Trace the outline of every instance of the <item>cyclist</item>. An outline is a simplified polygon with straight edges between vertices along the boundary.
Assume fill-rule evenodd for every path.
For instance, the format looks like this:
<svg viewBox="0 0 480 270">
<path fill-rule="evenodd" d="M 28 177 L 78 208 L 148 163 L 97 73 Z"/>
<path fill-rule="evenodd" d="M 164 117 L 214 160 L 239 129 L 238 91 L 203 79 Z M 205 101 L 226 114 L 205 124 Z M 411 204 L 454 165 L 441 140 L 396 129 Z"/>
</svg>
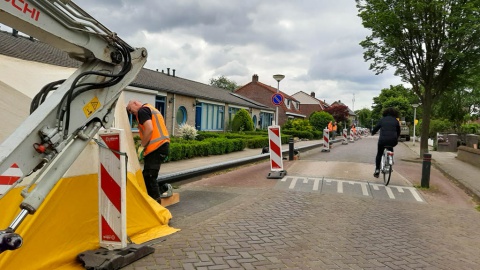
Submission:
<svg viewBox="0 0 480 270">
<path fill-rule="evenodd" d="M 372 136 L 380 130 L 380 133 L 378 143 L 377 153 L 375 161 L 375 167 L 374 177 L 378 178 L 380 173 L 380 163 L 384 150 L 388 145 L 388 150 L 393 151 L 393 147 L 398 144 L 398 139 L 400 135 L 400 127 L 398 119 L 399 115 L 398 111 L 394 108 L 391 107 L 384 110 L 382 114 L 382 117 L 372 131 Z"/>
</svg>

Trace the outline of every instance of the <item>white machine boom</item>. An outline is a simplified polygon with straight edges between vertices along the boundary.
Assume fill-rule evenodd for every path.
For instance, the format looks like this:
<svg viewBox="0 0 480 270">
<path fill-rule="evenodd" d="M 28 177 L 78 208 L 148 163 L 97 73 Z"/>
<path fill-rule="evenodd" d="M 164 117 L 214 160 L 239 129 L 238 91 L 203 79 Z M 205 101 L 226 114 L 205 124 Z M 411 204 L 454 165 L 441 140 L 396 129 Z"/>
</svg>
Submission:
<svg viewBox="0 0 480 270">
<path fill-rule="evenodd" d="M 20 205 L 21 211 L 8 227 L 0 232 L 0 252 L 19 248 L 23 242 L 22 237 L 14 232 L 29 214 L 34 214 L 51 190 L 102 126 L 108 128 L 112 125 L 115 105 L 121 92 L 136 76 L 146 62 L 147 52 L 144 48 L 132 48 L 126 43 L 72 2 L 67 0 L 2 0 L 0 4 L 0 22 L 58 48 L 66 52 L 71 57 L 83 62 L 80 68 L 65 80 L 50 83 L 42 89 L 32 101 L 30 115 L 0 146 L 0 175 L 14 164 L 21 170 L 23 175 L 18 181 L 38 171 L 33 182 L 37 184 L 31 191 L 24 189 L 22 193 L 24 199 Z"/>
</svg>

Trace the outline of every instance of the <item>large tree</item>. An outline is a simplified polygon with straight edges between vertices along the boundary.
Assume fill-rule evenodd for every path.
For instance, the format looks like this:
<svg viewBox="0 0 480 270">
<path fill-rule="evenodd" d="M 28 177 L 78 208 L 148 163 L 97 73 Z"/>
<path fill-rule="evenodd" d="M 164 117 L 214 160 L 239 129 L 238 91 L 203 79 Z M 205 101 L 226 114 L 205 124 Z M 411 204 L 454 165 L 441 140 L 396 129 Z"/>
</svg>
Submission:
<svg viewBox="0 0 480 270">
<path fill-rule="evenodd" d="M 380 74 L 390 66 L 395 69 L 395 74 L 411 85 L 414 93 L 418 96 L 422 103 L 423 115 L 421 141 L 420 146 L 421 154 L 428 152 L 428 133 L 433 104 L 445 92 L 454 85 L 480 70 L 480 0 L 356 0 L 359 16 L 362 20 L 364 27 L 371 30 L 371 34 L 359 44 L 365 49 L 364 54 L 365 61 L 371 61 L 370 69 Z"/>
<path fill-rule="evenodd" d="M 216 78 L 211 78 L 210 81 L 210 85 L 220 88 L 228 90 L 232 92 L 239 88 L 238 84 L 234 81 L 229 79 L 222 75 L 222 76 L 219 77 L 215 79 Z"/>
<path fill-rule="evenodd" d="M 379 96 L 373 98 L 372 111 L 372 117 L 376 122 L 381 118 L 383 110 L 387 108 L 392 106 L 397 108 L 400 113 L 400 117 L 405 118 L 406 122 L 411 122 L 413 119 L 413 108 L 408 104 L 418 103 L 418 98 L 411 90 L 406 88 L 402 85 L 392 86 L 382 89 Z"/>
</svg>

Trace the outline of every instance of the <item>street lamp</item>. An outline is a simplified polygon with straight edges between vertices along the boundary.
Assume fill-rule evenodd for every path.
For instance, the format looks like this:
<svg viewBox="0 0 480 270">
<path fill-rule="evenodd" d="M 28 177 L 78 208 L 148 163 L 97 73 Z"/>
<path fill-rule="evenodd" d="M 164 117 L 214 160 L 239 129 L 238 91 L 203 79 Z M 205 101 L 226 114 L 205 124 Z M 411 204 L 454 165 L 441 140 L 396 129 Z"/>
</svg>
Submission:
<svg viewBox="0 0 480 270">
<path fill-rule="evenodd" d="M 279 84 L 281 80 L 285 78 L 285 76 L 280 74 L 275 74 L 277 75 L 273 75 L 273 77 L 277 82 L 277 95 L 279 92 Z M 278 122 L 278 110 L 279 112 L 278 107 L 280 105 L 277 105 L 276 108 L 276 116 L 275 114 L 276 119 L 275 121 L 275 125 L 279 125 Z"/>
<path fill-rule="evenodd" d="M 416 108 L 420 106 L 422 104 L 420 103 L 418 104 L 412 104 L 412 106 L 414 109 L 413 130 L 413 146 L 415 146 L 416 136 L 415 130 L 416 124 L 415 122 L 416 118 Z"/>
</svg>

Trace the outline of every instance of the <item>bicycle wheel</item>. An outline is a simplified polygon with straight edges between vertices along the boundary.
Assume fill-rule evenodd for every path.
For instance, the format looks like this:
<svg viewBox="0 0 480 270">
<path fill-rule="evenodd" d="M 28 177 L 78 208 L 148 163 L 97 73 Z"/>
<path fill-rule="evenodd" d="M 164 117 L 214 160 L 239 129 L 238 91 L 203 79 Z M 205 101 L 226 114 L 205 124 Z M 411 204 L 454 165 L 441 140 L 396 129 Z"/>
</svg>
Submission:
<svg viewBox="0 0 480 270">
<path fill-rule="evenodd" d="M 383 177 L 385 186 L 387 186 L 389 184 L 391 177 L 392 169 L 392 165 L 386 163 L 388 163 L 386 156 L 385 158 L 384 156 L 384 162 L 385 160 L 384 167 L 382 173 L 383 173 Z"/>
</svg>

